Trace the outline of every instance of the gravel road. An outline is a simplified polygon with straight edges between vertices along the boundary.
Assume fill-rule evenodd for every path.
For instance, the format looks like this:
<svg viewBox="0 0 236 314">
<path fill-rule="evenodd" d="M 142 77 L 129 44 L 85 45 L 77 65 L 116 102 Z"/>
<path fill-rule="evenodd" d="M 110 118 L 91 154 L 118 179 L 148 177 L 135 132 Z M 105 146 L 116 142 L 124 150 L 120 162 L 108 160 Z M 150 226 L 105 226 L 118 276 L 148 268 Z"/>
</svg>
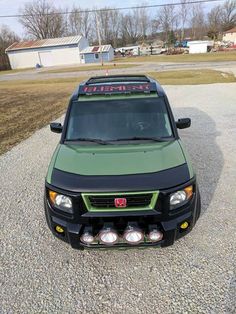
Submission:
<svg viewBox="0 0 236 314">
<path fill-rule="evenodd" d="M 116 69 L 116 68 L 109 70 L 109 74 L 124 74 L 137 73 L 154 72 L 183 70 L 187 70 L 210 69 L 228 72 L 232 73 L 236 76 L 236 61 L 222 61 L 218 62 L 190 62 L 184 63 L 150 62 L 146 62 L 140 63 L 136 62 L 136 67 Z M 25 80 L 40 80 L 58 78 L 65 78 L 78 77 L 91 76 L 104 75 L 106 70 L 106 65 L 104 65 L 104 70 L 92 70 L 72 72 L 51 73 L 47 73 L 49 68 L 36 69 L 19 72 L 7 73 L 8 74 L 1 73 L 0 77 L 0 81 Z M 52 69 L 62 69 L 65 67 L 52 67 Z M 84 65 L 79 65 L 82 67 Z"/>
<path fill-rule="evenodd" d="M 174 246 L 163 249 L 90 251 L 81 252 L 74 250 L 68 245 L 54 238 L 48 229 L 44 218 L 43 201 L 44 178 L 50 158 L 59 137 L 49 131 L 48 127 L 38 131 L 31 137 L 0 157 L 0 185 L 1 189 L 0 214 L 1 227 L 0 238 L 0 313 L 130 313 L 218 313 L 235 313 L 235 276 L 236 222 L 235 218 L 236 200 L 235 188 L 236 178 L 236 84 L 216 84 L 196 86 L 165 86 L 176 117 L 192 117 L 192 127 L 181 132 L 182 137 L 190 153 L 197 172 L 202 196 L 203 212 L 194 230 L 184 238 L 176 242 Z"/>
</svg>

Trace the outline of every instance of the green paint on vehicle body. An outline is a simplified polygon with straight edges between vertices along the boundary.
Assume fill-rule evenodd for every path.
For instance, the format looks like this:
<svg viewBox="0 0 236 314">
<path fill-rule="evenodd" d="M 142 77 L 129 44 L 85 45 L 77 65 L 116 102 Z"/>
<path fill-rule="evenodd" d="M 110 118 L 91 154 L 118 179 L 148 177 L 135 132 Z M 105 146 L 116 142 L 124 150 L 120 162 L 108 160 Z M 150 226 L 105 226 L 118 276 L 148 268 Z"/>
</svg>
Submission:
<svg viewBox="0 0 236 314">
<path fill-rule="evenodd" d="M 146 191 L 144 192 L 125 192 L 113 193 L 115 192 L 107 193 L 81 193 L 83 199 L 87 209 L 90 212 L 96 212 L 115 211 L 125 212 L 132 211 L 144 211 L 153 210 L 155 207 L 156 203 L 159 193 L 159 191 Z M 115 195 L 124 197 L 128 195 L 141 195 L 143 194 L 152 194 L 152 197 L 150 203 L 147 207 L 136 207 L 116 208 L 114 205 L 114 208 L 97 208 L 92 206 L 89 199 L 89 196 L 106 196 Z"/>
<path fill-rule="evenodd" d="M 178 141 L 181 148 L 185 157 L 187 165 L 188 165 L 189 175 L 190 175 L 190 179 L 193 178 L 194 174 L 195 175 L 192 165 L 190 157 L 187 150 L 186 149 L 182 141 L 179 139 Z"/>
<path fill-rule="evenodd" d="M 60 149 L 60 145 L 58 144 L 54 152 L 49 165 L 48 170 L 46 177 L 46 181 L 50 184 L 51 184 L 51 179 L 52 173 L 55 163 L 59 149 Z"/>
<path fill-rule="evenodd" d="M 60 145 L 55 162 L 54 167 L 60 170 L 75 174 L 86 175 L 126 175 L 133 174 L 152 173 L 179 166 L 187 162 L 186 161 L 180 145 L 176 139 L 175 141 L 155 143 L 138 144 L 128 145 L 91 145 L 87 146 L 83 145 Z"/>
</svg>

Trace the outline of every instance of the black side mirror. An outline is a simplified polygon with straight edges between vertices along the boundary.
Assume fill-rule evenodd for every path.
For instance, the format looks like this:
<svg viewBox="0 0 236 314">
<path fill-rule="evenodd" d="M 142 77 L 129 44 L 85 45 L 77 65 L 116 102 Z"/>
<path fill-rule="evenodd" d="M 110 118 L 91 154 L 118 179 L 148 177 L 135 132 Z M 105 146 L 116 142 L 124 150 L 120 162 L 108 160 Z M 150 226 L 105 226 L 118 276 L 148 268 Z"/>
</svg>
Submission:
<svg viewBox="0 0 236 314">
<path fill-rule="evenodd" d="M 63 125 L 62 127 L 61 123 L 51 123 L 50 126 L 50 130 L 55 133 L 62 133 Z"/>
<path fill-rule="evenodd" d="M 181 118 L 183 119 L 178 119 L 178 121 L 176 123 L 176 127 L 179 129 L 189 128 L 191 125 L 191 119 L 189 118 Z"/>
</svg>

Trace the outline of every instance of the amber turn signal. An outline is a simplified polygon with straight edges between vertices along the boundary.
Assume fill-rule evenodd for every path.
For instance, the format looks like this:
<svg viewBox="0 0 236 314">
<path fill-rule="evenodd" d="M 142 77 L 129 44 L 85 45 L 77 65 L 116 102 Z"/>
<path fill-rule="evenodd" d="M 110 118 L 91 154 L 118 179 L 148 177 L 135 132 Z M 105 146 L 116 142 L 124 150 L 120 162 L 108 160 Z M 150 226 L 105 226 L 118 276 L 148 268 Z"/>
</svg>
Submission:
<svg viewBox="0 0 236 314">
<path fill-rule="evenodd" d="M 49 190 L 49 198 L 52 204 L 54 205 L 55 203 L 55 201 L 57 194 L 56 192 Z"/>
<path fill-rule="evenodd" d="M 187 196 L 187 199 L 190 199 L 192 197 L 193 193 L 193 186 L 192 185 L 187 187 L 184 189 L 184 190 Z"/>
</svg>

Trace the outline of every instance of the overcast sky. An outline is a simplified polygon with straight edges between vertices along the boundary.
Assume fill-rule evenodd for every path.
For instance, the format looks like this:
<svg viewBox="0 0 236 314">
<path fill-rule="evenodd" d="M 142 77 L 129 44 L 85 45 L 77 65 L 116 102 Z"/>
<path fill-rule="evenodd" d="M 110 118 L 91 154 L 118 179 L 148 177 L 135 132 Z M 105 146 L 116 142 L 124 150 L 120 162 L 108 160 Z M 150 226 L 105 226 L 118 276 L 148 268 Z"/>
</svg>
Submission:
<svg viewBox="0 0 236 314">
<path fill-rule="evenodd" d="M 145 1 L 137 0 L 126 0 L 124 1 L 110 0 L 59 0 L 55 1 L 51 0 L 56 6 L 60 6 L 62 8 L 71 8 L 73 5 L 82 7 L 83 8 L 91 8 L 95 7 L 100 8 L 105 6 L 122 7 L 138 5 L 144 3 L 149 5 L 154 4 L 163 4 L 173 2 L 179 2 L 179 0 L 143 0 Z M 18 14 L 20 8 L 23 8 L 24 4 L 32 1 L 28 0 L 0 0 L 0 15 L 11 15 Z M 19 23 L 18 24 L 17 18 L 2 18 L 0 21 L 0 26 L 3 24 L 7 25 L 19 35 L 22 36 L 24 35 L 24 31 Z M 205 8 L 209 9 L 215 4 L 204 4 Z"/>
</svg>

